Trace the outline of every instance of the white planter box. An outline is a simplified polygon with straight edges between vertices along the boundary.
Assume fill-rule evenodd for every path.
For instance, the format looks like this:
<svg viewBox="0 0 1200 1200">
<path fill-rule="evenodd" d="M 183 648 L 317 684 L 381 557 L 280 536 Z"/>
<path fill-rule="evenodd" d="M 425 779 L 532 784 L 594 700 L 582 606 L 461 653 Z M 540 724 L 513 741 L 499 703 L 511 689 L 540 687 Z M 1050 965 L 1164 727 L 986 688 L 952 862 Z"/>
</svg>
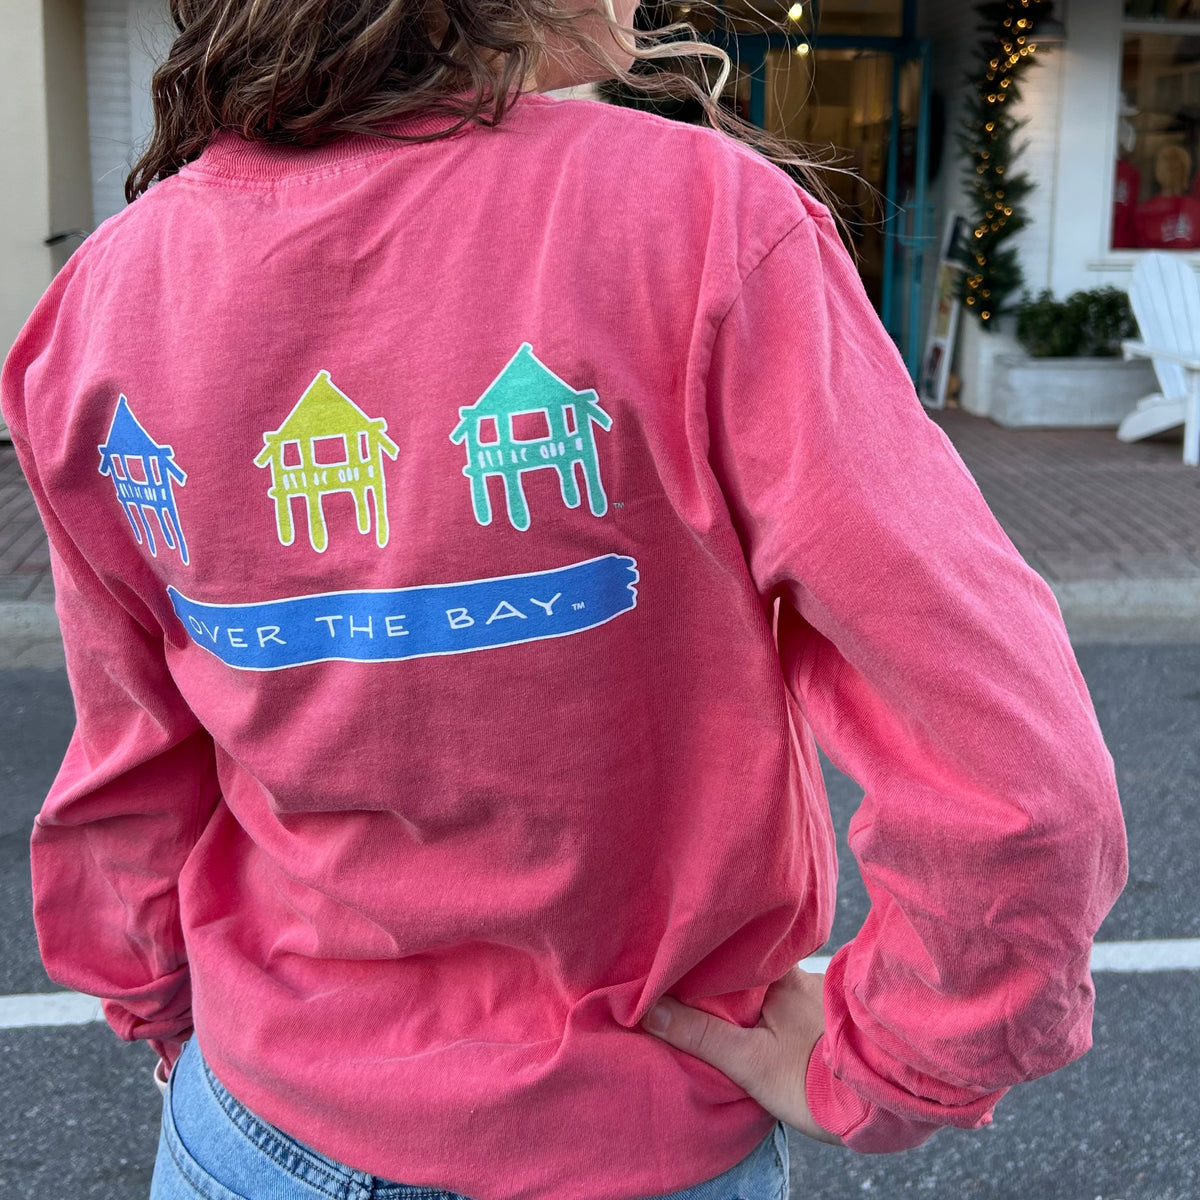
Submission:
<svg viewBox="0 0 1200 1200">
<path fill-rule="evenodd" d="M 994 396 L 994 379 L 996 359 L 1000 356 L 1021 353 L 1015 338 L 1015 317 L 1002 317 L 995 328 L 985 330 L 978 319 L 965 311 L 961 320 L 957 359 L 960 381 L 959 404 L 962 409 L 976 416 L 991 416 Z"/>
<path fill-rule="evenodd" d="M 988 416 L 1006 427 L 1115 427 L 1133 410 L 1140 399 L 1159 390 L 1153 368 L 1148 361 L 1125 362 L 1119 358 L 1075 358 L 1035 359 L 1023 354 L 1008 354 L 995 357 L 991 378 L 992 396 Z"/>
</svg>

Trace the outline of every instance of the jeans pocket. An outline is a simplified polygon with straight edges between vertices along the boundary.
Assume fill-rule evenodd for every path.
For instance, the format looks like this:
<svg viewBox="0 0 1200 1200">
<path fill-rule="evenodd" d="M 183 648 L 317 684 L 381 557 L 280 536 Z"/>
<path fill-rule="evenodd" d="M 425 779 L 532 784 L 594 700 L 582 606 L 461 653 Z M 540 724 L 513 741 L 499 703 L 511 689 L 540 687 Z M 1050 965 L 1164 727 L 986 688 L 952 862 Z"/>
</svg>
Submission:
<svg viewBox="0 0 1200 1200">
<path fill-rule="evenodd" d="M 780 1179 L 780 1188 L 778 1193 L 777 1200 L 788 1200 L 790 1189 L 790 1153 L 787 1139 L 786 1126 L 780 1120 L 776 1125 L 774 1132 L 774 1143 Z"/>
<path fill-rule="evenodd" d="M 159 1145 L 151 1185 L 150 1200 L 247 1200 L 247 1198 L 226 1187 L 208 1173 L 189 1151 L 179 1132 L 173 1108 L 176 1081 L 180 1074 L 183 1056 L 188 1050 L 189 1042 L 172 1070 L 167 1082 L 162 1113 Z"/>
<path fill-rule="evenodd" d="M 789 1157 L 785 1127 L 778 1120 L 775 1126 L 746 1158 L 721 1175 L 660 1200 L 787 1200 L 789 1193 Z"/>
<path fill-rule="evenodd" d="M 790 1163 L 785 1126 L 778 1121 L 773 1130 L 754 1153 L 743 1163 L 728 1200 L 787 1200 L 789 1193 L 789 1173 Z M 726 1200 L 726 1196 L 722 1195 L 711 1200 Z M 703 1200 L 710 1200 L 706 1193 Z"/>
</svg>

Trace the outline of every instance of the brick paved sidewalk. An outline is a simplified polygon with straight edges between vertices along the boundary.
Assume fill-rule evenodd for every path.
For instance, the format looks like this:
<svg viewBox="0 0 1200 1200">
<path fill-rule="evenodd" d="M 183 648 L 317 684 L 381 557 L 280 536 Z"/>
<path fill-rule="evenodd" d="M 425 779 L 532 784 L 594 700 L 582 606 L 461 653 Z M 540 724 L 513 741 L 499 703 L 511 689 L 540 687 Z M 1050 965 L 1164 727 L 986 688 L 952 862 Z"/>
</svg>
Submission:
<svg viewBox="0 0 1200 1200">
<path fill-rule="evenodd" d="M 1006 430 L 992 422 L 953 409 L 933 415 L 955 445 L 1002 526 L 1029 563 L 1052 584 L 1094 582 L 1200 580 L 1200 469 L 1181 465 L 1181 433 L 1129 445 L 1118 442 L 1112 430 Z M 12 446 L 0 441 L 0 601 L 53 601 L 47 546 L 31 496 L 20 473 Z"/>
<path fill-rule="evenodd" d="M 51 581 L 47 541 L 32 497 L 17 463 L 15 451 L 9 442 L 0 442 L 0 602 L 31 601 L 53 602 L 53 587 Z"/>
<path fill-rule="evenodd" d="M 1127 445 L 1118 441 L 1113 430 L 1007 430 L 990 421 L 954 409 L 932 415 L 955 445 L 1002 527 L 1029 563 L 1052 584 L 1093 581 L 1200 579 L 1200 469 L 1182 465 L 1182 431 Z"/>
</svg>

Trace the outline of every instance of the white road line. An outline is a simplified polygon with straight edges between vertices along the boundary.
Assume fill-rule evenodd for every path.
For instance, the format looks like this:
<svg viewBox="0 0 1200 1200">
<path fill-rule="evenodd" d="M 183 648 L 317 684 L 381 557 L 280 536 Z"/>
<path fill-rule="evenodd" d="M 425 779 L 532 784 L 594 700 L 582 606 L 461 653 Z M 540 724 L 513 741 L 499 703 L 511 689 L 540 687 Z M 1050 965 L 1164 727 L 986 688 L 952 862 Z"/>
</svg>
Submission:
<svg viewBox="0 0 1200 1200">
<path fill-rule="evenodd" d="M 1091 966 L 1093 971 L 1116 972 L 1132 972 L 1200 969 L 1200 938 L 1158 941 L 1097 943 L 1093 948 Z"/>
<path fill-rule="evenodd" d="M 1132 973 L 1179 970 L 1200 970 L 1200 939 L 1097 943 L 1093 949 L 1091 968 L 1096 973 Z M 100 1000 L 77 992 L 63 991 L 0 996 L 0 1029 L 85 1024 L 104 1020 Z M 823 974 L 831 960 L 827 956 L 812 956 L 799 964 L 804 970 Z"/>
<path fill-rule="evenodd" d="M 94 997 L 71 991 L 0 996 L 0 1028 L 83 1024 L 104 1020 L 100 1000 Z"/>
<path fill-rule="evenodd" d="M 1178 970 L 1200 970 L 1200 939 L 1168 940 L 1095 943 L 1091 959 L 1091 971 L 1098 973 L 1133 973 Z M 830 961 L 829 957 L 814 956 L 799 963 L 802 969 L 815 973 L 824 973 Z"/>
</svg>

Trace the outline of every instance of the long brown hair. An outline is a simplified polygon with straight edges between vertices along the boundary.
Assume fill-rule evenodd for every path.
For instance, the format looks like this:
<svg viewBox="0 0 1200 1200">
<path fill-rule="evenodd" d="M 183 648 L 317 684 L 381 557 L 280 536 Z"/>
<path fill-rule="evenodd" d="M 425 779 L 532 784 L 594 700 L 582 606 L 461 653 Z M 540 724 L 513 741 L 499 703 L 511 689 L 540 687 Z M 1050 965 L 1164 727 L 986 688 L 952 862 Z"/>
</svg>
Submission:
<svg viewBox="0 0 1200 1200">
<path fill-rule="evenodd" d="M 709 126 L 755 149 L 832 207 L 831 195 L 818 178 L 819 163 L 798 144 L 783 140 L 743 120 L 718 100 L 733 66 L 725 51 L 701 39 L 691 22 L 677 22 L 649 31 L 619 24 L 610 0 L 592 0 L 598 7 L 564 10 L 553 0 L 170 0 L 170 13 L 179 35 L 151 80 L 155 131 L 125 183 L 128 202 L 197 157 L 218 129 L 231 129 L 252 140 L 313 147 L 347 134 L 371 134 L 406 141 L 433 141 L 472 122 L 496 126 L 531 76 L 564 51 L 575 56 L 579 50 L 599 66 L 596 74 L 647 97 L 699 102 Z M 436 133 L 410 136 L 378 130 L 379 122 L 419 111 L 451 118 L 456 123 Z M 598 21 L 601 34 L 624 49 L 634 69 L 628 71 L 592 33 Z M 708 0 L 691 0 L 691 15 L 719 12 Z M 714 61 L 720 68 L 718 80 L 707 88 L 708 70 Z"/>
</svg>

